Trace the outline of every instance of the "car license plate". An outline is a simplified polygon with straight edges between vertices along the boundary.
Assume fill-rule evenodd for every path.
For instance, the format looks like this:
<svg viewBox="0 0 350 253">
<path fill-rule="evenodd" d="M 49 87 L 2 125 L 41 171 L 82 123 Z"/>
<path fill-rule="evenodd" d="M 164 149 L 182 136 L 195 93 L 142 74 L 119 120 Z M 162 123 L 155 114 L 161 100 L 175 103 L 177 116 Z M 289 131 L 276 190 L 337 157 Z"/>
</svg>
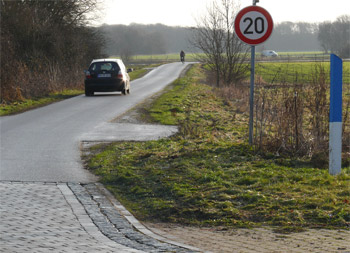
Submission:
<svg viewBox="0 0 350 253">
<path fill-rule="evenodd" d="M 102 78 L 111 77 L 111 74 L 98 74 L 98 78 Z"/>
</svg>

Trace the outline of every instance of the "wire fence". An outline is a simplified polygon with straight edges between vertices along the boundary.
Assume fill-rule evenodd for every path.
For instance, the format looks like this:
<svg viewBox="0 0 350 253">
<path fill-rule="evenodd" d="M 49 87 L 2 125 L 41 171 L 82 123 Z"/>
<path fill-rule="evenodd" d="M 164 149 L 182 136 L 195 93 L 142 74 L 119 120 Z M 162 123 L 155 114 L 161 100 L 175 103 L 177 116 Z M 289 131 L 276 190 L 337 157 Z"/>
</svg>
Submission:
<svg viewBox="0 0 350 253">
<path fill-rule="evenodd" d="M 308 156 L 312 158 L 319 167 L 328 165 L 329 115 L 329 101 L 330 77 L 329 62 L 291 63 L 274 63 L 257 64 L 256 68 L 254 106 L 254 144 L 257 149 L 277 155 Z M 345 166 L 349 166 L 350 154 L 350 63 L 344 64 L 343 79 L 343 155 Z M 246 112 L 249 105 L 249 81 L 240 85 L 229 86 L 225 92 L 228 98 L 239 108 Z"/>
</svg>

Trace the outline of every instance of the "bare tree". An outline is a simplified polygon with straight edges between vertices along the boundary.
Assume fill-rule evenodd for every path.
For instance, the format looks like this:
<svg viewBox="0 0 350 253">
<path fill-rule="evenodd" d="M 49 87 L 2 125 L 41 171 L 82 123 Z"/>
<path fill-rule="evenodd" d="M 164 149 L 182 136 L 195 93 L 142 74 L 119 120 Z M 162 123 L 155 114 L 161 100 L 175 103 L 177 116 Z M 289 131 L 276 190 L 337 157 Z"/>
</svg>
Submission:
<svg viewBox="0 0 350 253">
<path fill-rule="evenodd" d="M 331 52 L 336 53 L 341 57 L 346 58 L 350 56 L 350 15 L 343 15 L 339 16 L 335 22 L 324 22 L 319 24 L 319 28 L 318 39 L 322 47 L 326 53 L 330 50 Z"/>
<path fill-rule="evenodd" d="M 211 6 L 207 8 L 207 14 L 197 21 L 197 26 L 194 30 L 193 37 L 191 41 L 192 45 L 204 53 L 199 59 L 201 61 L 208 64 L 209 68 L 216 74 L 216 85 L 219 87 L 221 83 L 228 85 L 239 82 L 246 77 L 249 66 L 244 63 L 247 58 L 248 47 L 246 46 L 239 40 L 234 31 L 234 19 L 238 6 L 234 4 L 234 0 L 222 0 L 219 2 L 213 2 Z"/>
<path fill-rule="evenodd" d="M 124 62 L 125 64 L 129 64 L 132 57 L 132 53 L 130 48 L 126 46 L 124 47 L 120 50 L 120 56 Z"/>
</svg>

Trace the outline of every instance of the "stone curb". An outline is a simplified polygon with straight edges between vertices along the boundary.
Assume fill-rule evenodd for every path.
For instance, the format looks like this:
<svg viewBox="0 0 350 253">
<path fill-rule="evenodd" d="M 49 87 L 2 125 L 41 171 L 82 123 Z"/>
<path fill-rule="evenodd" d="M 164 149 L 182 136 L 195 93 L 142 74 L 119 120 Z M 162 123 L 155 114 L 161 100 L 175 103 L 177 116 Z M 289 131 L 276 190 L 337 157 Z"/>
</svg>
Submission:
<svg viewBox="0 0 350 253">
<path fill-rule="evenodd" d="M 206 252 L 210 253 L 208 251 L 204 251 L 198 248 L 181 243 L 168 239 L 151 231 L 138 221 L 124 206 L 120 204 L 120 202 L 116 200 L 114 196 L 101 184 L 99 183 L 95 183 L 98 188 L 109 200 L 118 211 L 120 213 L 131 223 L 133 227 L 142 233 L 155 239 L 164 242 L 178 246 L 187 249 L 197 252 Z"/>
<path fill-rule="evenodd" d="M 68 186 L 72 191 L 78 200 L 84 207 L 86 212 L 97 227 L 103 234 L 113 241 L 128 247 L 146 252 L 204 252 L 201 250 L 193 247 L 168 240 L 151 232 L 145 227 L 113 197 L 113 195 L 104 188 L 102 184 L 96 183 L 83 184 L 75 183 L 68 183 Z"/>
<path fill-rule="evenodd" d="M 57 188 L 58 187 L 68 203 L 71 207 L 73 211 L 79 222 L 88 234 L 100 241 L 104 243 L 104 245 L 111 247 L 114 247 L 116 242 L 115 242 L 104 236 L 103 235 L 99 229 L 93 224 L 90 218 L 86 213 L 83 206 L 82 205 L 77 199 L 74 194 L 68 186 L 67 184 L 63 183 L 59 184 L 57 184 Z M 140 251 L 132 249 L 127 248 L 123 248 L 119 245 L 118 247 L 125 252 L 140 252 Z"/>
</svg>

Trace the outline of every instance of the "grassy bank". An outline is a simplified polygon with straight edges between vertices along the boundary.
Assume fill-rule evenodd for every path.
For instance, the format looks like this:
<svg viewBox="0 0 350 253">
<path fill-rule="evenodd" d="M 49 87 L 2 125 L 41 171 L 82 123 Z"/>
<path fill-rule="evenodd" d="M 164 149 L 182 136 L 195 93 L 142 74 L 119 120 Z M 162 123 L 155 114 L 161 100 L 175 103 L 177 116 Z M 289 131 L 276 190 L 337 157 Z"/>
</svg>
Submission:
<svg viewBox="0 0 350 253">
<path fill-rule="evenodd" d="M 153 220 L 198 225 L 207 225 L 237 227 L 245 227 L 267 225 L 275 226 L 281 231 L 298 231 L 306 227 L 348 228 L 350 224 L 350 167 L 344 168 L 341 175 L 333 177 L 329 175 L 327 170 L 315 167 L 308 159 L 295 159 L 267 154 L 256 154 L 247 144 L 247 115 L 239 111 L 216 95 L 209 86 L 203 84 L 204 72 L 197 64 L 189 72 L 187 76 L 176 81 L 171 90 L 155 101 L 152 107 L 148 109 L 148 117 L 163 124 L 178 124 L 181 132 L 172 138 L 147 142 L 122 142 L 92 147 L 93 154 L 84 158 L 89 169 L 99 176 L 107 188 L 116 195 L 119 200 L 141 220 Z"/>
<path fill-rule="evenodd" d="M 6 103 L 0 104 L 0 116 L 10 115 L 19 113 L 40 107 L 56 102 L 69 98 L 82 94 L 83 94 L 84 90 L 64 90 L 66 91 L 49 94 L 48 96 L 47 96 L 39 98 L 25 99 L 18 101 L 10 103 Z"/>
</svg>

